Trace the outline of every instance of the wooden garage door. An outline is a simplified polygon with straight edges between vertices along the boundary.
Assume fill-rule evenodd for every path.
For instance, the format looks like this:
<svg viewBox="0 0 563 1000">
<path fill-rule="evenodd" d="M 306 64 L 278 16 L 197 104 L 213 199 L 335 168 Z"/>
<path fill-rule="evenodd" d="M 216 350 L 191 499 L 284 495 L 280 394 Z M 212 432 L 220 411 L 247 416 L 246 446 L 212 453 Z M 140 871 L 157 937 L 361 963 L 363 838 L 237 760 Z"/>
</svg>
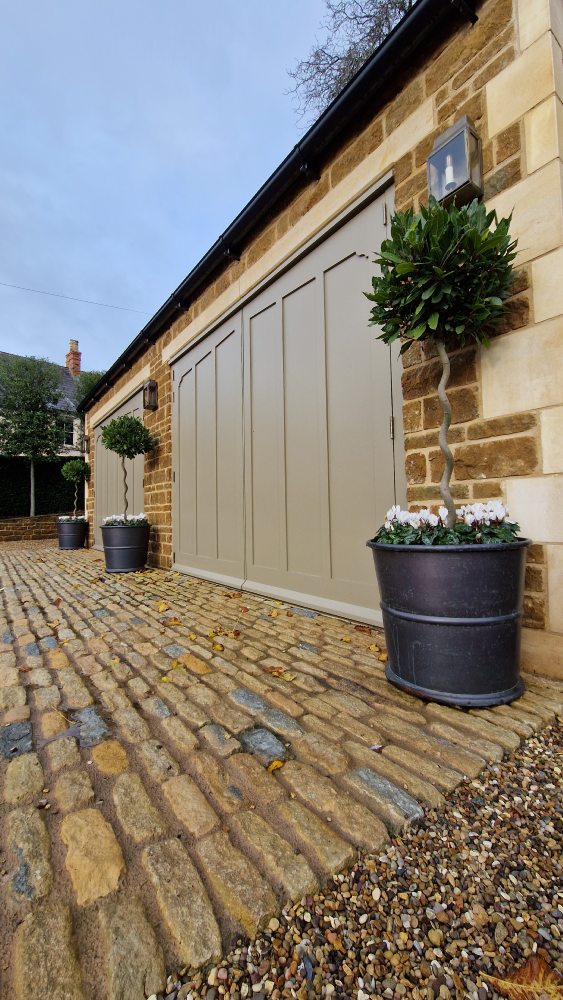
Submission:
<svg viewBox="0 0 563 1000">
<path fill-rule="evenodd" d="M 101 440 L 102 429 L 110 420 L 123 415 L 143 416 L 142 401 L 142 391 L 140 391 L 95 428 L 94 479 L 94 544 L 99 547 L 103 544 L 100 529 L 102 519 L 112 514 L 123 512 L 123 494 L 121 462 L 117 455 L 104 447 Z M 128 491 L 128 512 L 132 514 L 142 512 L 144 507 L 144 489 L 143 485 L 144 467 L 144 456 L 139 456 L 133 460 L 126 460 Z"/>
<path fill-rule="evenodd" d="M 396 491 L 394 443 L 399 446 L 400 428 L 392 441 L 393 385 L 398 378 L 398 363 L 368 325 L 369 304 L 362 293 L 370 288 L 373 252 L 385 236 L 383 204 L 387 192 L 334 232 L 248 303 L 236 316 L 200 343 L 175 366 L 175 563 L 180 567 L 298 603 L 369 621 L 379 620 L 378 599 L 371 555 L 365 544 L 392 503 L 403 498 L 403 478 L 399 470 Z M 402 471 L 402 453 L 396 456 L 397 468 Z"/>
</svg>

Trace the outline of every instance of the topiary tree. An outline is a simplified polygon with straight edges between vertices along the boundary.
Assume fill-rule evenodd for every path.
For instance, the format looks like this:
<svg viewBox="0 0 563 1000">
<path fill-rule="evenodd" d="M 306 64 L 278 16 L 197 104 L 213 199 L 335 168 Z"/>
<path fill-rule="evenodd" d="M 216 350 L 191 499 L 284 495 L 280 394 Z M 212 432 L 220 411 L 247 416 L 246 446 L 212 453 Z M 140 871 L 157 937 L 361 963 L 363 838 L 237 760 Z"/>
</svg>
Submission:
<svg viewBox="0 0 563 1000">
<path fill-rule="evenodd" d="M 73 459 L 63 464 L 61 471 L 62 475 L 68 481 L 74 484 L 74 502 L 73 517 L 77 518 L 78 490 L 80 483 L 90 478 L 90 467 L 88 463 L 81 459 Z"/>
<path fill-rule="evenodd" d="M 139 455 L 147 453 L 156 447 L 157 441 L 150 433 L 140 418 L 127 415 L 112 419 L 102 430 L 102 443 L 107 449 L 116 453 L 121 459 L 124 493 L 124 520 L 127 520 L 128 503 L 127 498 L 128 491 L 125 459 L 133 459 Z"/>
<path fill-rule="evenodd" d="M 380 325 L 383 330 L 378 338 L 389 344 L 400 338 L 404 341 L 401 348 L 403 354 L 416 341 L 432 341 L 435 345 L 443 368 L 438 390 L 443 416 L 438 442 L 446 460 L 440 486 L 441 495 L 448 512 L 447 526 L 452 529 L 456 520 L 456 511 L 449 487 L 454 462 L 447 441 L 447 434 L 451 421 L 451 407 L 446 392 L 450 371 L 448 351 L 474 341 L 486 347 L 490 346 L 489 336 L 504 311 L 504 302 L 511 286 L 516 246 L 509 233 L 511 218 L 498 220 L 495 211 L 487 212 L 485 206 L 476 201 L 466 206 L 445 208 L 433 199 L 415 215 L 412 210 L 396 213 L 391 222 L 391 238 L 384 241 L 375 261 L 382 271 L 372 279 L 373 291 L 365 295 L 373 302 L 370 323 Z"/>
</svg>

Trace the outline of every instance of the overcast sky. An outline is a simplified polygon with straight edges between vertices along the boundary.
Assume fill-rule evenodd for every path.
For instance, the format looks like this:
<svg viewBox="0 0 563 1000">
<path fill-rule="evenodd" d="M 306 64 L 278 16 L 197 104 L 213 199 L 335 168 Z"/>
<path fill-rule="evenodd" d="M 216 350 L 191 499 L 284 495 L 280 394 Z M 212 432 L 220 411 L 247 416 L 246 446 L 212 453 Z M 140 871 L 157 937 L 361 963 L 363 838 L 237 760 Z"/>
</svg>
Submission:
<svg viewBox="0 0 563 1000">
<path fill-rule="evenodd" d="M 286 70 L 311 47 L 324 12 L 324 0 L 243 0 L 196 4 L 188 0 L 57 0 L 53 2 L 0 0 L 0 281 L 141 310 L 142 314 L 95 307 L 0 286 L 0 349 L 40 356 L 63 364 L 70 337 L 79 339 L 83 369 L 101 369 L 113 362 L 294 145 L 300 135 Z"/>
</svg>

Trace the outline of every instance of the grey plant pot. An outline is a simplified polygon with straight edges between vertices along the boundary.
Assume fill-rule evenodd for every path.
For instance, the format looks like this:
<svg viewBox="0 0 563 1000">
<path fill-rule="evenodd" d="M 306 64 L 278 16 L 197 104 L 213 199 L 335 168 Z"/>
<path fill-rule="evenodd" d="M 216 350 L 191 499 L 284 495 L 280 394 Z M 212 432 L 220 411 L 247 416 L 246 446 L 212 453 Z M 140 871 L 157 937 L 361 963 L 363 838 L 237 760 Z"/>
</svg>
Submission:
<svg viewBox="0 0 563 1000">
<path fill-rule="evenodd" d="M 520 650 L 522 607 L 527 539 L 495 545 L 425 546 L 389 545 L 370 541 L 379 586 L 388 654 L 386 677 L 400 688 L 422 698 L 460 707 L 484 707 L 510 702 L 522 694 L 524 686 L 520 676 Z"/>
<path fill-rule="evenodd" d="M 86 541 L 88 530 L 88 522 L 80 520 L 73 521 L 57 522 L 57 527 L 59 547 L 62 550 L 80 549 L 84 547 Z"/>
<path fill-rule="evenodd" d="M 122 573 L 139 571 L 145 568 L 147 560 L 150 526 L 145 524 L 128 526 L 118 525 L 102 526 L 102 534 L 106 567 L 106 573 Z"/>
</svg>

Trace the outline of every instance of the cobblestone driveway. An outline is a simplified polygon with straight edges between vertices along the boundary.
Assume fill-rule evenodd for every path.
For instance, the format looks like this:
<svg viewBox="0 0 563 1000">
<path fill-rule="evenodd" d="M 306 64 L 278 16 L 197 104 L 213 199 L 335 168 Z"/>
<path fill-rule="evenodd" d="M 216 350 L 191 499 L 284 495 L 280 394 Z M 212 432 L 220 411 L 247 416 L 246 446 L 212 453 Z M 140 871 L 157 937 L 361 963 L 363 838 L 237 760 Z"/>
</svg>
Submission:
<svg viewBox="0 0 563 1000">
<path fill-rule="evenodd" d="M 251 935 L 277 912 L 282 901 L 312 892 L 322 880 L 351 863 L 358 848 L 375 851 L 393 833 L 443 801 L 443 794 L 513 748 L 561 709 L 561 687 L 530 677 L 528 691 L 514 706 L 468 714 L 421 703 L 385 682 L 383 637 L 376 630 L 165 571 L 107 577 L 99 552 L 62 553 L 49 544 L 0 549 L 0 752 L 3 846 L 0 868 L 4 893 L 1 996 L 30 1000 L 138 1000 L 165 988 L 165 970 L 213 962 L 237 937 Z"/>
</svg>

